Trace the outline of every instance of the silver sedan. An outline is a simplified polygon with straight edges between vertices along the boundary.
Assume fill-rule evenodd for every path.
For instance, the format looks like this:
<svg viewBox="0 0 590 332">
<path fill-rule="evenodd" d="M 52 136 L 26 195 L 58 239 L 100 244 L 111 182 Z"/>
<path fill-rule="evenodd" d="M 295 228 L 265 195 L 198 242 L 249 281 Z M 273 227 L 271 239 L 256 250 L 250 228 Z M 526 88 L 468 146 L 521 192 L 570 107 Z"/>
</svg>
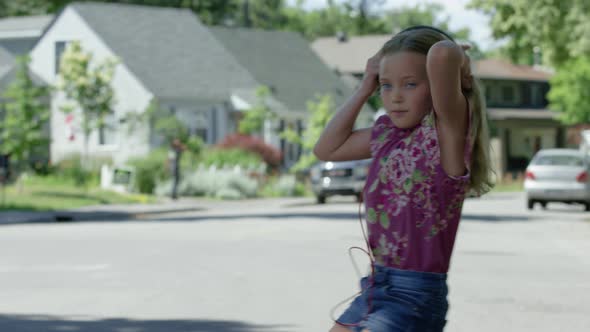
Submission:
<svg viewBox="0 0 590 332">
<path fill-rule="evenodd" d="M 573 149 L 545 149 L 538 152 L 531 161 L 526 170 L 525 175 L 524 187 L 527 195 L 527 208 L 533 210 L 535 203 L 540 203 L 544 209 L 548 202 L 554 202 L 577 203 L 585 205 L 585 211 L 590 211 L 590 188 L 587 159 L 581 151 Z"/>
</svg>

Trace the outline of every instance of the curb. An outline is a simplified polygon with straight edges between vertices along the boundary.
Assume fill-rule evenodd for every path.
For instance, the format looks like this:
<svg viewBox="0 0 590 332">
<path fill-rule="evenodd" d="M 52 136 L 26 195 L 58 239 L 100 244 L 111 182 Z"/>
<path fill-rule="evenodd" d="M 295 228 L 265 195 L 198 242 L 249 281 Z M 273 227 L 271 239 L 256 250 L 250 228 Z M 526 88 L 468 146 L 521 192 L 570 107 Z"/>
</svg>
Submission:
<svg viewBox="0 0 590 332">
<path fill-rule="evenodd" d="M 162 214 L 187 212 L 204 211 L 206 208 L 198 207 L 188 207 L 186 208 L 179 208 L 157 209 L 132 212 L 116 211 L 97 211 L 71 210 L 44 212 L 30 212 L 31 216 L 15 217 L 8 216 L 4 217 L 0 211 L 0 225 L 28 224 L 41 223 L 52 223 L 89 221 L 138 220 L 145 216 L 158 215 Z M 23 216 L 27 213 L 23 211 Z"/>
</svg>

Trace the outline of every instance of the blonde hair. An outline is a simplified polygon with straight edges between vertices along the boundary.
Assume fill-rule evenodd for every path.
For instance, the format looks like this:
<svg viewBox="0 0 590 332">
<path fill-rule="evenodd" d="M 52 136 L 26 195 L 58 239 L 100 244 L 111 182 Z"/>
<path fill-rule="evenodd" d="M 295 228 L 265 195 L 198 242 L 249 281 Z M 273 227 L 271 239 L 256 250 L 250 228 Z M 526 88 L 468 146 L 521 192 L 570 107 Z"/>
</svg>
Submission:
<svg viewBox="0 0 590 332">
<path fill-rule="evenodd" d="M 472 152 L 470 164 L 470 176 L 469 187 L 470 193 L 479 196 L 489 191 L 493 186 L 493 182 L 491 176 L 493 172 L 491 166 L 489 151 L 489 135 L 487 121 L 487 114 L 481 93 L 479 82 L 474 79 L 471 89 L 463 89 L 463 92 L 470 102 L 471 114 L 470 133 L 469 142 L 472 147 Z M 397 52 L 406 51 L 427 55 L 430 48 L 436 43 L 443 40 L 452 40 L 442 33 L 428 27 L 422 27 L 414 29 L 406 30 L 399 33 L 386 42 L 379 52 L 381 56 L 389 55 Z"/>
</svg>

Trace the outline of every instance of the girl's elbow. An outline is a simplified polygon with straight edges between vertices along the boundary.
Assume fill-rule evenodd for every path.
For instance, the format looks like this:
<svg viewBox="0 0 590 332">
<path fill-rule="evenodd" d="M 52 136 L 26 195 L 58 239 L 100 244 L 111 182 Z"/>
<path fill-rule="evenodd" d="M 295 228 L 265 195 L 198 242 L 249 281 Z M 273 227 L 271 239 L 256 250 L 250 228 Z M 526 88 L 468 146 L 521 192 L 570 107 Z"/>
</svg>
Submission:
<svg viewBox="0 0 590 332">
<path fill-rule="evenodd" d="M 318 160 L 323 161 L 324 161 L 324 156 L 317 144 L 316 144 L 312 152 L 313 154 Z"/>
</svg>

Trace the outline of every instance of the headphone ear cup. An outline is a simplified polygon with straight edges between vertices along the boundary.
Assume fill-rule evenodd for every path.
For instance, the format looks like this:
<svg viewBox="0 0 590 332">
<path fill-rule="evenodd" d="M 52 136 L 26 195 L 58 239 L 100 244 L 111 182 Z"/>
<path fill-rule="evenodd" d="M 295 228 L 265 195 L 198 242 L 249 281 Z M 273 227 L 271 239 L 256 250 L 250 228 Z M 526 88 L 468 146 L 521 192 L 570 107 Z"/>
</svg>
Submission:
<svg viewBox="0 0 590 332">
<path fill-rule="evenodd" d="M 415 25 L 417 26 L 412 26 L 405 29 L 398 33 L 403 33 L 409 31 L 424 29 L 426 29 L 434 31 L 439 33 L 448 39 L 454 42 L 455 42 L 454 38 L 449 34 L 438 28 L 426 25 Z"/>
</svg>

